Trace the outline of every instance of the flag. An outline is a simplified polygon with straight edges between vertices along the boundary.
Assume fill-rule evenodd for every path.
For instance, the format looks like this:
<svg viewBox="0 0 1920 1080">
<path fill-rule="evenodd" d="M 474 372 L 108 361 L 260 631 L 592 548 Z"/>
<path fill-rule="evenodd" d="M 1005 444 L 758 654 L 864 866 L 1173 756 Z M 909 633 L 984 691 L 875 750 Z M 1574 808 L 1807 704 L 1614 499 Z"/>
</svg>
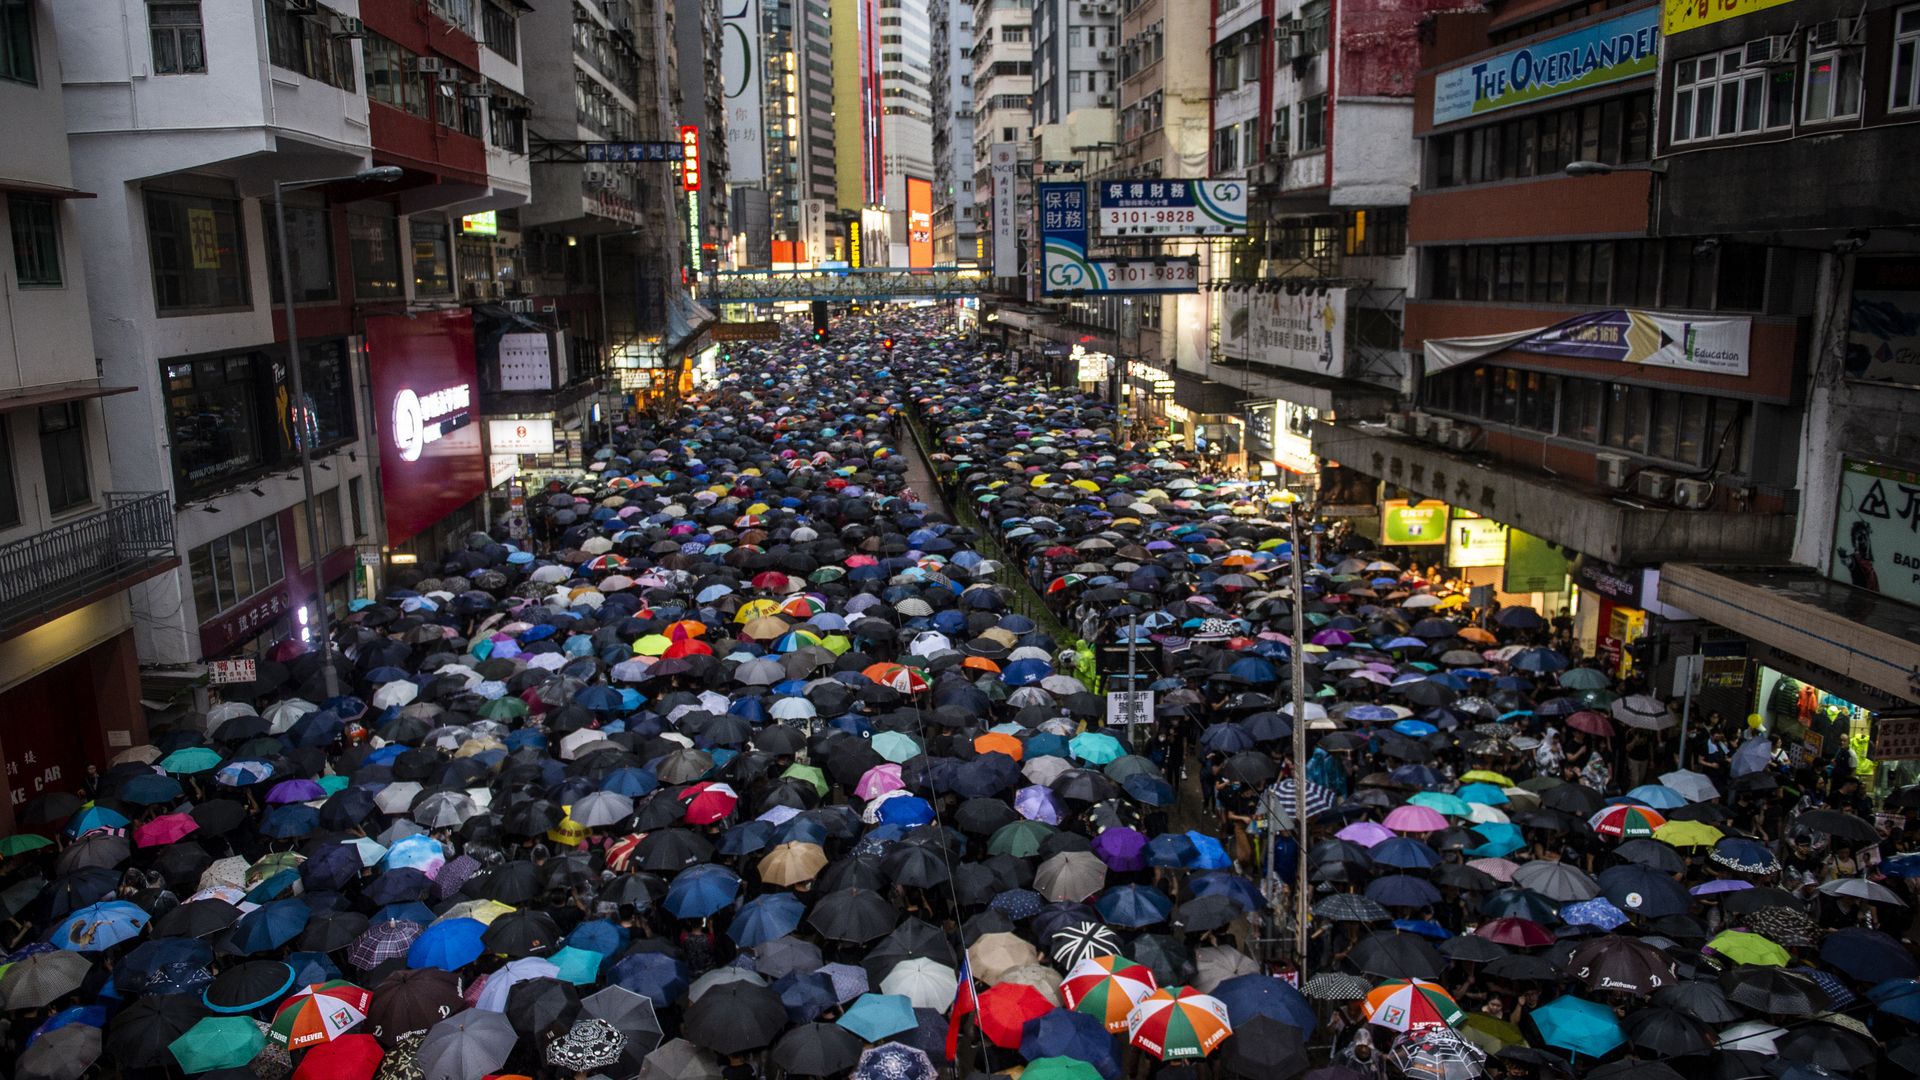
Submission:
<svg viewBox="0 0 1920 1080">
<path fill-rule="evenodd" d="M 959 972 L 955 998 L 951 1010 L 945 1048 L 947 1061 L 955 1060 L 957 1052 L 957 1042 L 962 1018 L 978 1009 L 978 1000 L 973 983 L 969 957 L 963 956 L 963 961 Z"/>
</svg>

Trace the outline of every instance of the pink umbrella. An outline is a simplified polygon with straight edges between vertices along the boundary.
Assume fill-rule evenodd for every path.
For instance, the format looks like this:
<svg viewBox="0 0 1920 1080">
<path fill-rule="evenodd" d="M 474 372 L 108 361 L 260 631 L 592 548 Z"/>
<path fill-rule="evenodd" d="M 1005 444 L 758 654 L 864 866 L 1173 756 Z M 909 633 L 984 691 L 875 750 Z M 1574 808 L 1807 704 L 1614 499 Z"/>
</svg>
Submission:
<svg viewBox="0 0 1920 1080">
<path fill-rule="evenodd" d="M 1440 831 L 1448 828 L 1446 820 L 1440 813 L 1428 807 L 1412 804 L 1406 804 L 1396 808 L 1388 814 L 1384 821 L 1386 827 L 1398 833 L 1420 833 Z"/>
<path fill-rule="evenodd" d="M 174 813 L 160 816 L 134 829 L 134 839 L 137 846 L 144 847 L 171 844 L 198 830 L 198 822 L 187 813 Z"/>
<path fill-rule="evenodd" d="M 1394 832 L 1381 824 L 1369 821 L 1360 821 L 1347 826 L 1336 833 L 1336 837 L 1370 848 L 1395 837 Z"/>
<path fill-rule="evenodd" d="M 1478 869 L 1503 883 L 1510 882 L 1519 865 L 1505 858 L 1480 858 L 1468 861 L 1465 865 Z"/>
<path fill-rule="evenodd" d="M 906 785 L 902 779 L 901 768 L 898 764 L 888 763 L 873 767 L 862 776 L 855 789 L 856 796 L 864 800 L 871 800 L 886 793 L 905 789 Z"/>
</svg>

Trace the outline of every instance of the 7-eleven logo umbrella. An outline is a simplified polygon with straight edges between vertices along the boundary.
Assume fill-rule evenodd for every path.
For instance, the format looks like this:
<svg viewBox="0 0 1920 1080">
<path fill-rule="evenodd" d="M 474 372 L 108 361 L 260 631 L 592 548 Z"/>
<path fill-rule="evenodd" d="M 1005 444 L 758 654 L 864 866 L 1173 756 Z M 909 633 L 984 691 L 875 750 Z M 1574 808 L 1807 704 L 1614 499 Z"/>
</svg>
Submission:
<svg viewBox="0 0 1920 1080">
<path fill-rule="evenodd" d="M 336 980 L 304 987 L 283 1002 L 276 1014 L 269 1033 L 272 1040 L 291 1051 L 331 1041 L 365 1020 L 371 996 L 369 991 L 348 982 Z"/>
<path fill-rule="evenodd" d="M 1117 956 L 1081 958 L 1068 973 L 1060 989 L 1069 1008 L 1101 1019 L 1110 1033 L 1118 1033 L 1128 1031 L 1128 1018 L 1134 1007 L 1157 988 L 1150 968 Z"/>
<path fill-rule="evenodd" d="M 1165 1061 L 1204 1057 L 1231 1033 L 1227 1008 L 1220 1000 L 1188 987 L 1177 986 L 1159 989 L 1135 1005 L 1127 1018 L 1130 1043 Z"/>
<path fill-rule="evenodd" d="M 1370 1023 L 1403 1033 L 1427 1027 L 1456 1027 L 1464 1018 L 1464 1014 L 1451 995 L 1438 984 L 1417 980 L 1386 983 L 1369 992 L 1362 1005 L 1362 1011 Z"/>
</svg>

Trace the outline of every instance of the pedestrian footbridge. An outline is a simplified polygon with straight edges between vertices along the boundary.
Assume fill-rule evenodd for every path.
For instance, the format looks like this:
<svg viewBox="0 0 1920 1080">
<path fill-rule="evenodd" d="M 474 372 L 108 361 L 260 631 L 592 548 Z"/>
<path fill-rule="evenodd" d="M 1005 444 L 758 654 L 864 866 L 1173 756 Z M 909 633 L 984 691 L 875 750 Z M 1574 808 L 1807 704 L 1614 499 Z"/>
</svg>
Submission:
<svg viewBox="0 0 1920 1080">
<path fill-rule="evenodd" d="M 972 297 L 992 288 L 991 275 L 973 268 L 943 267 L 911 269 L 889 268 L 810 269 L 790 271 L 738 271 L 718 273 L 709 277 L 699 299 L 708 305 L 822 301 L 837 302 L 875 302 L 891 300 L 933 300 Z"/>
</svg>

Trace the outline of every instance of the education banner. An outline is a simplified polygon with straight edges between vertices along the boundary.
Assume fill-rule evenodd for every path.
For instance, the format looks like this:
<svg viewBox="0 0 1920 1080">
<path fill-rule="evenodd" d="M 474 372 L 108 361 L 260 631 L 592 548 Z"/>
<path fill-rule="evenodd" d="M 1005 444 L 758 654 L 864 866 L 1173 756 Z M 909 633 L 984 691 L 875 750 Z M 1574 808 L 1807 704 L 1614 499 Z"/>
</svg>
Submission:
<svg viewBox="0 0 1920 1080">
<path fill-rule="evenodd" d="M 1510 349 L 1535 354 L 1673 368 L 1744 377 L 1749 371 L 1751 323 L 1749 318 L 1668 314 L 1634 309 L 1604 309 L 1579 315 L 1548 326 L 1501 334 L 1425 340 L 1426 374 L 1430 375 Z"/>
</svg>

